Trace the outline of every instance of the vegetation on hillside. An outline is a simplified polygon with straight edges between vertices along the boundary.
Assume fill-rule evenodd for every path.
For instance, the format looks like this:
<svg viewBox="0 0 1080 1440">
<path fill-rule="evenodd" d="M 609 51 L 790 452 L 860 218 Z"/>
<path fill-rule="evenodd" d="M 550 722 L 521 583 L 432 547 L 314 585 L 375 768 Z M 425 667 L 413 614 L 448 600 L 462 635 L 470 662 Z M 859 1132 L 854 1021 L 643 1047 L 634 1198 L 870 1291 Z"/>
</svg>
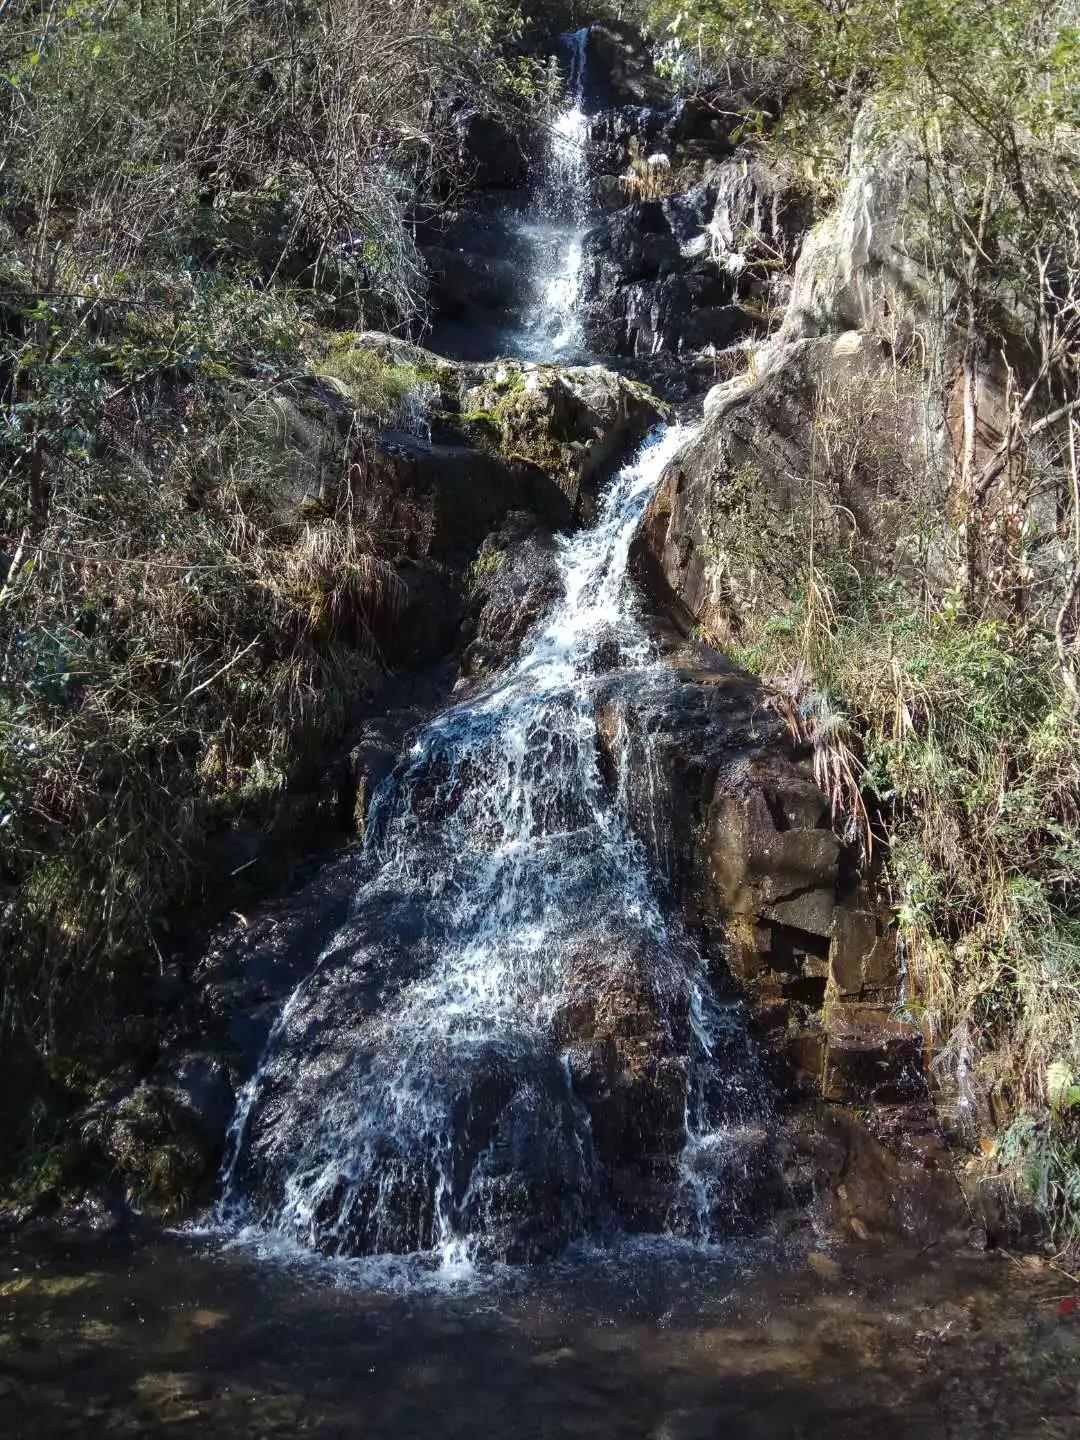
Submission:
<svg viewBox="0 0 1080 1440">
<path fill-rule="evenodd" d="M 820 774 L 868 848 L 878 837 L 910 980 L 909 1004 L 932 1034 L 938 1065 L 985 1124 L 1002 1128 L 996 1157 L 1022 1176 L 1064 1232 L 1080 1237 L 1080 708 L 1080 486 L 1077 479 L 1080 361 L 1080 10 L 1073 0 L 1046 5 L 1026 0 L 901 0 L 885 6 L 859 0 L 661 0 L 651 13 L 674 61 L 705 84 L 736 72 L 753 95 L 741 123 L 768 154 L 816 183 L 823 208 L 839 197 L 854 146 L 864 155 L 902 135 L 915 166 L 905 227 L 925 273 L 922 300 L 873 338 L 892 362 L 880 384 L 821 385 L 813 401 L 811 493 L 821 492 L 824 525 L 809 516 L 780 563 L 764 562 L 772 589 L 741 635 L 741 657 L 787 695 L 793 726 L 815 745 Z M 898 547 L 885 554 L 839 518 L 833 504 L 845 478 L 858 477 L 903 514 Z M 978 409 L 980 375 L 1003 376 L 1004 416 L 994 439 Z M 912 416 L 949 415 L 952 445 L 911 449 Z"/>
<path fill-rule="evenodd" d="M 71 0 L 11 0 L 0 8 L 0 953 L 0 1051 L 29 1042 L 42 1056 L 101 1044 L 94 1014 L 125 978 L 158 966 L 168 917 L 245 858 L 218 843 L 236 818 L 298 844 L 327 819 L 317 771 L 377 672 L 380 643 L 400 603 L 396 560 L 423 551 L 427 524 L 408 497 L 373 492 L 356 461 L 363 424 L 397 418 L 422 382 L 412 370 L 351 349 L 352 330 L 405 323 L 423 306 L 423 278 L 407 222 L 409 205 L 446 190 L 451 134 L 445 107 L 459 94 L 511 116 L 535 103 L 549 81 L 536 62 L 506 58 L 521 19 L 503 0 L 268 0 Z"/>
<path fill-rule="evenodd" d="M 465 92 L 506 113 L 533 104 L 549 82 L 534 62 L 509 56 L 524 23 L 549 29 L 596 17 L 571 0 L 532 6 L 527 21 L 505 0 L 73 0 L 0 3 L 0 1049 L 17 1037 L 44 1055 L 95 1042 L 94 1005 L 122 979 L 158 962 L 169 914 L 199 895 L 217 837 L 238 817 L 294 836 L 321 819 L 318 786 L 306 786 L 374 675 L 400 600 L 397 561 L 423 550 L 426 521 L 406 497 L 370 491 L 356 463 L 355 426 L 402 415 L 426 378 L 352 346 L 355 329 L 402 325 L 424 308 L 424 279 L 406 221 L 411 204 L 450 185 L 448 99 Z M 814 484 L 827 496 L 839 471 L 869 467 L 910 509 L 903 571 L 836 525 L 771 557 L 772 589 L 739 640 L 739 656 L 788 695 L 792 724 L 815 746 L 822 779 L 883 862 L 912 984 L 906 1001 L 932 1032 L 941 1068 L 988 1100 L 1002 1162 L 1021 1171 L 1064 1230 L 1080 1234 L 1080 658 L 1080 409 L 1080 11 L 1075 0 L 655 0 L 648 19 L 687 85 L 737 76 L 746 105 L 731 127 L 812 182 L 823 210 L 840 194 L 851 149 L 902 129 L 919 164 L 919 232 L 928 280 L 922 313 L 874 338 L 895 363 L 893 388 L 814 397 Z M 895 442 L 916 393 L 955 413 L 956 453 L 943 469 Z M 992 360 L 1007 372 L 1004 433 L 989 447 L 979 435 L 978 378 Z M 337 437 L 328 448 L 281 441 L 298 430 Z"/>
</svg>

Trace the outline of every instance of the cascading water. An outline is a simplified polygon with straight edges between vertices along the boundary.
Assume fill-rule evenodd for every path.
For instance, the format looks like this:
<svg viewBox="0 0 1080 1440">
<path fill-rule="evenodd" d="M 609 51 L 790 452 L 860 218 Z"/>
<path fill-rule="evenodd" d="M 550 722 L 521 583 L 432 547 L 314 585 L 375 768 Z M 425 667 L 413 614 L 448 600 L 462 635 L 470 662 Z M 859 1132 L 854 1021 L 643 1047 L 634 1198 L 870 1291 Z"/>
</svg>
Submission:
<svg viewBox="0 0 1080 1440">
<path fill-rule="evenodd" d="M 588 164 L 588 119 L 584 109 L 588 36 L 587 27 L 560 38 L 566 58 L 566 89 L 569 103 L 553 118 L 531 214 L 522 222 L 521 229 L 536 245 L 536 259 L 532 282 L 532 312 L 527 321 L 528 349 L 534 352 L 532 358 L 571 358 L 581 345 L 581 331 L 577 308 L 583 253 L 583 241 L 589 217 Z"/>
<path fill-rule="evenodd" d="M 674 1124 L 654 1208 L 634 1206 L 634 1223 L 701 1237 L 730 1225 L 745 1195 L 737 1176 L 752 1168 L 766 1107 L 737 1012 L 715 1001 L 700 956 L 680 927 L 665 915 L 649 852 L 629 826 L 625 769 L 604 776 L 597 705 L 621 685 L 663 684 L 668 671 L 651 656 L 627 574 L 628 549 L 656 480 L 686 436 L 672 428 L 654 438 L 611 484 L 595 526 L 562 542 L 559 558 L 564 596 L 507 673 L 427 727 L 376 799 L 367 858 L 370 874 L 349 922 L 287 1004 L 235 1118 L 222 1210 L 228 1218 L 329 1253 L 429 1252 L 446 1263 L 473 1258 L 532 1259 L 627 1218 L 611 1174 L 620 1157 L 600 1131 L 595 1095 L 596 1023 L 579 1017 L 605 995 L 633 996 L 638 1013 L 650 1015 L 657 1058 L 649 1081 L 667 1088 Z"/>
<path fill-rule="evenodd" d="M 529 1260 L 556 1252 L 575 1239 L 633 1229 L 707 1238 L 746 1226 L 763 1177 L 768 1185 L 768 1104 L 738 1007 L 718 1000 L 697 947 L 671 912 L 661 875 L 662 839 L 655 809 L 646 835 L 634 831 L 624 704 L 628 696 L 662 698 L 672 672 L 652 654 L 626 570 L 631 542 L 659 476 L 687 437 L 675 427 L 657 434 L 611 482 L 594 527 L 559 542 L 560 599 L 505 673 L 431 723 L 374 798 L 354 913 L 284 1008 L 233 1119 L 219 1214 L 231 1226 L 334 1255 L 420 1255 L 445 1267 L 480 1259 Z M 553 359 L 576 344 L 573 314 L 586 193 L 584 117 L 586 30 L 566 38 L 571 102 L 554 127 L 541 205 L 551 232 L 550 266 L 541 273 L 544 350 Z"/>
</svg>

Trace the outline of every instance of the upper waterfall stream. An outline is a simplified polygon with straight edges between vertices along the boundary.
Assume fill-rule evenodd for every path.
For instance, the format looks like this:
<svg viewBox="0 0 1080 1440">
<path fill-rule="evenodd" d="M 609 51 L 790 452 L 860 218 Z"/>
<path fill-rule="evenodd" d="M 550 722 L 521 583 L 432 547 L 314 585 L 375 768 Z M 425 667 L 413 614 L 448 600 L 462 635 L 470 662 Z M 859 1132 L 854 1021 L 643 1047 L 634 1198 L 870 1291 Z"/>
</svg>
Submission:
<svg viewBox="0 0 1080 1440">
<path fill-rule="evenodd" d="M 568 57 L 567 93 L 570 103 L 556 115 L 549 134 L 535 201 L 536 214 L 523 227 L 538 246 L 533 283 L 533 312 L 527 324 L 531 350 L 537 350 L 537 358 L 560 359 L 572 357 L 582 344 L 577 306 L 583 251 L 583 238 L 589 214 L 587 150 L 589 121 L 585 111 L 585 83 L 588 30 L 583 28 L 564 38 Z"/>
<path fill-rule="evenodd" d="M 417 1255 L 447 1269 L 483 1260 L 527 1260 L 554 1253 L 576 1238 L 609 1236 L 629 1227 L 704 1239 L 745 1227 L 768 1143 L 768 1100 L 737 1005 L 718 1000 L 697 947 L 672 911 L 651 845 L 631 825 L 625 735 L 600 723 L 601 705 L 666 678 L 642 625 L 627 565 L 631 542 L 662 472 L 689 436 L 673 426 L 656 432 L 608 484 L 595 524 L 558 542 L 560 597 L 506 670 L 430 723 L 374 797 L 353 915 L 286 1003 L 233 1119 L 219 1211 L 222 1221 L 247 1235 L 274 1236 L 329 1255 Z M 541 267 L 533 282 L 547 304 L 536 323 L 555 359 L 573 340 L 575 238 L 584 203 L 583 32 L 570 38 L 571 105 L 554 126 L 551 165 L 540 192 L 545 204 L 563 187 L 558 274 Z M 630 1078 L 613 1096 L 613 1072 Z"/>
</svg>

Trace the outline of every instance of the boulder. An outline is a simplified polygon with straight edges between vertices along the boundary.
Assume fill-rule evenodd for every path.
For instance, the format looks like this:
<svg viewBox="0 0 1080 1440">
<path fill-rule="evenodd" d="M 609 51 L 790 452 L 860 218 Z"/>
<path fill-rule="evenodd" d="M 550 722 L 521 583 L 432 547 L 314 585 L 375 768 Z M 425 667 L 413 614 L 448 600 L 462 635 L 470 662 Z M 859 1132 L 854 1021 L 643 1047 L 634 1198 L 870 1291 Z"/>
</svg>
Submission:
<svg viewBox="0 0 1080 1440">
<path fill-rule="evenodd" d="M 437 1015 L 410 1011 L 408 985 L 428 973 L 435 949 L 428 921 L 410 893 L 374 895 L 335 940 L 333 948 L 283 1016 L 246 1123 L 235 1169 L 236 1187 L 281 1228 L 331 1254 L 431 1250 L 444 1223 L 458 1235 L 471 1234 L 485 1257 L 523 1262 L 556 1252 L 595 1218 L 588 1209 L 597 1190 L 588 1173 L 593 1161 L 585 1117 L 551 1041 L 536 1032 L 501 1026 L 486 1033 L 440 1023 Z"/>
<path fill-rule="evenodd" d="M 455 562 L 463 567 L 486 535 L 498 527 L 508 510 L 528 509 L 553 526 L 568 525 L 573 508 L 558 477 L 549 476 L 531 456 L 506 446 L 506 459 L 496 445 L 486 449 L 464 443 L 437 444 L 399 430 L 383 429 L 371 438 L 356 462 L 362 482 L 387 494 L 419 499 L 428 518 L 427 553 L 437 560 Z M 550 442 L 539 414 L 532 438 L 534 454 L 539 455 Z"/>
<path fill-rule="evenodd" d="M 587 520 L 593 515 L 600 486 L 669 412 L 645 387 L 598 365 L 566 367 L 506 361 L 465 371 L 466 386 L 462 398 L 462 421 L 466 433 L 478 443 L 488 442 L 510 461 L 543 474 L 559 486 L 574 517 Z"/>
<path fill-rule="evenodd" d="M 812 1205 L 818 1225 L 866 1243 L 961 1244 L 974 1238 L 985 1245 L 984 1232 L 970 1199 L 959 1185 L 950 1156 L 926 1111 L 907 1109 L 893 1118 L 886 1112 L 864 1119 L 855 1111 L 838 1106 L 808 1107 L 795 1121 L 792 1138 L 797 1166 L 807 1180 L 806 1200 Z M 901 1120 L 901 1135 L 893 1135 L 891 1119 Z"/>
<path fill-rule="evenodd" d="M 173 1066 L 164 1066 L 136 1087 L 115 1107 L 92 1114 L 86 1121 L 87 1132 L 96 1134 L 100 1146 L 122 1179 L 132 1202 L 140 1209 L 159 1218 L 177 1217 L 212 1196 L 232 1109 L 232 1087 L 225 1067 L 208 1056 L 185 1056 Z"/>
<path fill-rule="evenodd" d="M 100 1096 L 81 1117 L 82 1134 L 104 1155 L 131 1203 L 141 1211 L 158 1219 L 175 1219 L 212 1199 L 236 1099 L 231 1057 L 206 1049 L 186 1049 L 178 1045 L 165 1055 L 142 1081 Z"/>
<path fill-rule="evenodd" d="M 346 463 L 349 441 L 356 418 L 356 405 L 334 385 L 315 376 L 293 376 L 287 391 L 281 386 L 273 394 L 238 392 L 236 409 L 244 416 L 245 422 L 263 434 L 274 455 L 274 464 L 266 469 L 266 493 L 261 497 L 271 508 L 275 521 L 282 526 L 294 526 L 315 512 L 334 505 Z"/>
<path fill-rule="evenodd" d="M 434 377 L 438 392 L 428 437 L 384 426 L 367 437 L 359 461 L 360 477 L 389 495 L 421 497 L 432 518 L 428 550 L 436 559 L 455 560 L 464 551 L 471 555 L 484 536 L 496 529 L 509 510 L 530 510 L 541 523 L 557 529 L 592 515 L 597 490 L 632 453 L 653 427 L 669 418 L 669 409 L 645 386 L 600 365 L 569 366 L 513 360 L 450 362 L 410 342 L 375 331 L 356 336 L 356 347 L 372 350 L 384 360 Z"/>
<path fill-rule="evenodd" d="M 481 190 L 517 188 L 527 180 L 527 158 L 520 138 L 501 116 L 466 103 L 459 105 L 453 112 L 450 121 L 455 143 L 453 181 Z"/>
<path fill-rule="evenodd" d="M 461 659 L 461 675 L 471 678 L 487 675 L 507 665 L 537 621 L 561 593 L 561 580 L 551 531 L 537 526 L 528 513 L 512 513 L 501 529 L 486 539 L 470 569 L 470 599 L 467 643 Z"/>
<path fill-rule="evenodd" d="M 651 48 L 638 27 L 625 22 L 606 20 L 589 25 L 586 47 L 585 90 L 584 102 L 587 111 L 622 105 L 646 106 L 661 103 L 669 98 L 667 88 L 655 71 Z"/>
</svg>

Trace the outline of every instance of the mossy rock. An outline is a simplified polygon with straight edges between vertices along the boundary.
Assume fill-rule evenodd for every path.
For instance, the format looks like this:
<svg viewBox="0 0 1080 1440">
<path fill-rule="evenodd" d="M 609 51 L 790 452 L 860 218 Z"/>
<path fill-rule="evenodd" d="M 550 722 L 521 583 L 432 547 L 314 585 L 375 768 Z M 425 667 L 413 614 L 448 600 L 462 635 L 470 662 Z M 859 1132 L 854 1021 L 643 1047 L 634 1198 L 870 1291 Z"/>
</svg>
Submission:
<svg viewBox="0 0 1080 1440">
<path fill-rule="evenodd" d="M 176 1218 L 198 1201 L 207 1199 L 215 1178 L 221 1149 L 212 1137 L 200 1131 L 192 1116 L 176 1103 L 164 1086 L 149 1081 L 139 1084 L 100 1124 L 102 1148 L 113 1162 L 123 1181 L 129 1198 L 141 1211 L 161 1219 Z"/>
<path fill-rule="evenodd" d="M 667 418 L 665 407 L 644 387 L 601 367 L 567 367 L 499 362 L 477 383 L 463 392 L 460 422 L 469 439 L 476 445 L 496 443 L 501 455 L 536 466 L 554 479 L 583 519 L 591 511 L 598 487 L 657 423 Z"/>
</svg>

